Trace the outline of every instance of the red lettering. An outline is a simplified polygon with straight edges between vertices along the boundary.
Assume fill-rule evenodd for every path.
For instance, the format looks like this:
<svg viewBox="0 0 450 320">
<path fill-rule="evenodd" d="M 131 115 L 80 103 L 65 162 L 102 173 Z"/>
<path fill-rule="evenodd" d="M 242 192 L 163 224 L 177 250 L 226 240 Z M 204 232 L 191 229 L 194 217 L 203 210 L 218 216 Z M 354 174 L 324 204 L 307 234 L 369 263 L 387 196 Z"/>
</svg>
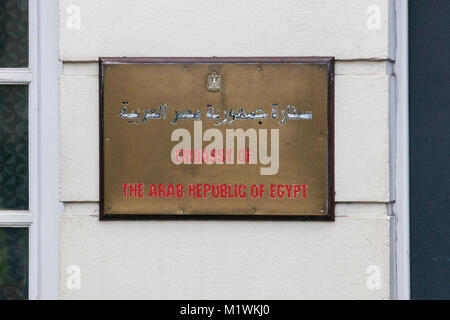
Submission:
<svg viewBox="0 0 450 320">
<path fill-rule="evenodd" d="M 169 184 L 167 190 L 166 198 L 167 197 L 175 197 L 174 187 L 173 184 Z"/>
<path fill-rule="evenodd" d="M 246 186 L 244 185 L 240 185 L 239 188 L 239 194 L 240 198 L 245 198 L 246 196 Z"/>
<path fill-rule="evenodd" d="M 276 186 L 277 185 L 271 184 L 270 189 L 270 197 L 271 199 L 275 199 L 276 198 L 275 194 L 275 190 Z"/>
<path fill-rule="evenodd" d="M 184 195 L 184 189 L 183 185 L 177 185 L 176 190 L 177 188 L 177 195 L 176 193 L 177 198 L 182 198 Z"/>
<path fill-rule="evenodd" d="M 204 198 L 206 198 L 208 193 L 211 191 L 211 185 L 207 184 L 205 184 L 204 187 Z"/>
<path fill-rule="evenodd" d="M 259 189 L 257 185 L 252 185 L 251 188 L 251 197 L 253 198 L 257 198 L 259 193 L 258 189 L 259 191 Z"/>
<path fill-rule="evenodd" d="M 122 184 L 123 190 L 123 197 L 126 198 L 127 198 L 127 192 L 128 184 Z"/>
<path fill-rule="evenodd" d="M 306 190 L 308 187 L 308 185 L 302 185 L 303 191 L 303 199 L 307 198 L 306 197 Z"/>
<path fill-rule="evenodd" d="M 161 184 L 158 187 L 158 197 L 161 198 L 165 198 L 165 185 Z"/>
<path fill-rule="evenodd" d="M 285 186 L 287 191 L 288 199 L 291 199 L 291 192 L 293 187 L 291 186 L 293 185 L 287 185 Z"/>
<path fill-rule="evenodd" d="M 191 184 L 189 184 L 188 189 L 188 197 L 193 198 L 195 198 L 195 185 Z"/>
<path fill-rule="evenodd" d="M 158 197 L 157 193 L 156 186 L 155 184 L 151 184 L 150 187 L 149 197 L 151 198 L 153 196 Z"/>
<path fill-rule="evenodd" d="M 301 189 L 300 185 L 294 185 L 294 198 L 297 199 L 297 194 L 300 193 Z"/>
<path fill-rule="evenodd" d="M 283 188 L 284 190 L 284 186 L 282 185 L 278 185 L 277 190 L 277 195 L 279 199 L 285 198 L 284 197 L 285 194 Z"/>
</svg>

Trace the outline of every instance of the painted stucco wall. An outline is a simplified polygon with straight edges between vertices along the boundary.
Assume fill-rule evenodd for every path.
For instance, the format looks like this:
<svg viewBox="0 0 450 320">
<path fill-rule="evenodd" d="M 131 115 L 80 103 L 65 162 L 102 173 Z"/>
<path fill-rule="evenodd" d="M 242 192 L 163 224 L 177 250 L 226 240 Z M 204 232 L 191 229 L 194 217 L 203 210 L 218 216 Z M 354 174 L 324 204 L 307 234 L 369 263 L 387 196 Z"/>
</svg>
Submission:
<svg viewBox="0 0 450 320">
<path fill-rule="evenodd" d="M 60 295 L 62 299 L 97 298 L 205 299 L 311 299 L 315 298 L 386 299 L 390 298 L 390 228 L 389 203 L 392 196 L 390 164 L 389 121 L 391 94 L 390 9 L 390 0 L 288 0 L 284 1 L 186 0 L 60 0 L 60 58 L 65 64 L 60 81 L 60 199 L 66 207 L 60 222 Z M 336 56 L 336 222 L 151 221 L 133 222 L 98 222 L 98 170 L 99 154 L 98 129 L 98 68 L 95 61 L 102 56 Z M 72 274 L 67 272 L 70 266 L 76 266 L 81 272 L 81 288 L 66 285 Z"/>
</svg>

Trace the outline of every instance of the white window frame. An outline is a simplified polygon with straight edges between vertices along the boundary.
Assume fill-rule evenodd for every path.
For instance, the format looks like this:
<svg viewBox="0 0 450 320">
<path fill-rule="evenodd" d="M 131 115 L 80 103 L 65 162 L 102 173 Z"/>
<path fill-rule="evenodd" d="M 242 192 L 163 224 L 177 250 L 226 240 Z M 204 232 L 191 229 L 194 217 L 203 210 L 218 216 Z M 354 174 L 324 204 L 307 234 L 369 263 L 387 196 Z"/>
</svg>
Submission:
<svg viewBox="0 0 450 320">
<path fill-rule="evenodd" d="M 58 7 L 57 0 L 29 0 L 29 68 L 0 68 L 0 85 L 28 85 L 29 89 L 28 105 L 29 119 L 29 211 L 0 211 L 0 227 L 29 228 L 29 299 L 56 299 L 58 294 L 58 217 L 62 211 L 62 207 L 58 200 L 58 89 L 57 78 L 60 72 L 60 66 L 58 60 Z"/>
<path fill-rule="evenodd" d="M 410 215 L 409 176 L 409 59 L 408 38 L 409 34 L 408 11 L 408 0 L 396 0 L 396 7 L 397 33 L 397 44 L 395 70 L 397 82 L 396 142 L 396 200 L 394 204 L 394 211 L 396 219 L 396 243 L 395 247 L 396 253 L 396 271 L 394 275 L 396 283 L 396 298 L 402 300 L 410 300 L 410 230 L 409 219 Z"/>
</svg>

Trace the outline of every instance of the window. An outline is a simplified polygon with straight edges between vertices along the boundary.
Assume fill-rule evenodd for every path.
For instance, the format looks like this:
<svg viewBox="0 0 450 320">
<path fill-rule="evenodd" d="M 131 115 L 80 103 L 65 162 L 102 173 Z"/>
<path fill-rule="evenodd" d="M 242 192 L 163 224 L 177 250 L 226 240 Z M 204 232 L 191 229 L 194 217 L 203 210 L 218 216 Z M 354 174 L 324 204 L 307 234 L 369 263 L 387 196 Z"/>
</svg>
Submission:
<svg viewBox="0 0 450 320">
<path fill-rule="evenodd" d="M 0 7 L 0 68 L 26 68 L 29 64 L 29 7 L 28 0 L 0 0 Z"/>
<path fill-rule="evenodd" d="M 29 237 L 28 228 L 8 228 L 2 227 L 0 230 L 0 300 L 7 300 L 11 299 L 18 300 L 23 300 L 28 299 L 29 293 L 29 281 L 28 277 L 29 273 Z"/>
<path fill-rule="evenodd" d="M 38 207 L 37 191 L 38 183 L 37 179 L 38 157 L 37 149 L 38 129 L 37 108 L 38 104 L 37 65 L 37 0 L 0 0 L 0 300 L 37 298 L 37 251 L 38 239 L 37 235 Z"/>
</svg>

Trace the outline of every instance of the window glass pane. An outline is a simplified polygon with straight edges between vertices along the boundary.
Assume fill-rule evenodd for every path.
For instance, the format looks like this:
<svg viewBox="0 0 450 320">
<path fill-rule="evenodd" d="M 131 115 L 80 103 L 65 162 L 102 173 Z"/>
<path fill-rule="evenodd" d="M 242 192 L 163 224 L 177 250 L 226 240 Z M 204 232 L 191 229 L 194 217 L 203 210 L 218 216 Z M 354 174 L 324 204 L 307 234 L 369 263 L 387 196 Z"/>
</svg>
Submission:
<svg viewBox="0 0 450 320">
<path fill-rule="evenodd" d="M 28 228 L 0 228 L 0 300 L 28 300 L 28 285 L 29 255 L 28 251 L 29 241 Z"/>
<path fill-rule="evenodd" d="M 28 36 L 28 0 L 0 0 L 0 68 L 13 68 L 28 67 L 28 49 L 29 45 Z"/>
<path fill-rule="evenodd" d="M 0 85 L 0 210 L 28 210 L 28 153 L 28 85 Z"/>
</svg>

